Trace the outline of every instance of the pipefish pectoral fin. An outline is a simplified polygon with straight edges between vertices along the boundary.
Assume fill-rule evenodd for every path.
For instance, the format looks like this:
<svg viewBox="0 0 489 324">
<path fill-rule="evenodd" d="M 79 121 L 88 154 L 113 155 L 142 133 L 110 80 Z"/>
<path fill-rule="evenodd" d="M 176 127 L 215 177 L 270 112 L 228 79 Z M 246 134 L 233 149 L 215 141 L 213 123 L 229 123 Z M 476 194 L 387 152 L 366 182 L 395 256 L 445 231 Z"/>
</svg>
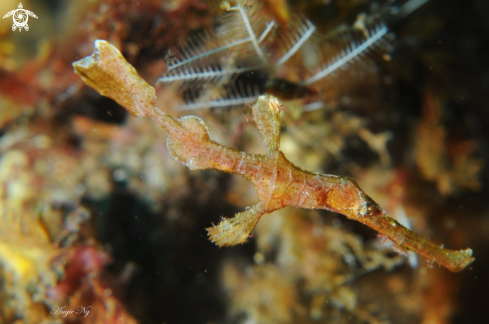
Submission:
<svg viewBox="0 0 489 324">
<path fill-rule="evenodd" d="M 250 235 L 250 234 L 264 213 L 264 212 L 259 204 L 235 215 L 235 217 L 228 219 L 224 217 L 217 226 L 207 228 L 209 238 L 212 242 L 221 247 L 224 246 L 232 246 L 245 243 Z"/>
</svg>

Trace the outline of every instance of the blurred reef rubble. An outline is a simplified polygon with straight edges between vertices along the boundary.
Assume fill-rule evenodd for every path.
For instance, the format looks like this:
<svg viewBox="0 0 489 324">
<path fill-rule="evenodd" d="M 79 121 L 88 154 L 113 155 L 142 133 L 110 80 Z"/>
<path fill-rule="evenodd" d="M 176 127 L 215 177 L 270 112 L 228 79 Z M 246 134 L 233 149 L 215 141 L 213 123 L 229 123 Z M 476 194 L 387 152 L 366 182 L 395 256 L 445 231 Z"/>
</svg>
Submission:
<svg viewBox="0 0 489 324">
<path fill-rule="evenodd" d="M 489 237 L 488 193 L 489 66 L 486 59 L 489 49 L 489 5 L 483 0 L 462 3 L 431 0 L 408 15 L 394 19 L 396 9 L 414 1 L 309 1 L 261 0 L 263 14 L 286 26 L 293 12 L 309 18 L 323 35 L 336 35 L 361 22 L 363 17 L 390 10 L 388 22 L 392 49 L 371 54 L 368 58 L 298 95 L 287 93 L 287 85 L 266 90 L 284 98 L 282 149 L 291 161 L 310 170 L 352 177 L 375 200 L 402 223 L 435 242 L 445 242 L 448 248 L 474 248 L 476 262 L 458 275 L 428 265 L 418 256 L 395 252 L 371 230 L 334 213 L 287 208 L 264 217 L 249 242 L 241 246 L 220 249 L 208 241 L 204 229 L 224 215 L 231 216 L 257 200 L 252 185 L 238 177 L 213 171 L 190 171 L 172 160 L 165 148 L 166 133 L 148 118 L 132 119 L 120 106 L 85 86 L 73 71 L 72 62 L 92 53 L 94 39 L 104 39 L 115 45 L 151 85 L 167 70 L 166 53 L 188 38 L 204 31 L 211 32 L 232 1 L 184 0 L 109 0 L 43 1 L 25 0 L 23 6 L 39 15 L 28 32 L 13 32 L 8 19 L 0 23 L 0 323 L 424 323 L 482 323 L 488 317 L 483 308 L 488 305 Z M 215 141 L 252 153 L 265 151 L 247 105 L 236 108 L 192 110 L 208 121 Z M 183 101 L 178 88 L 161 86 L 157 90 L 157 106 L 176 115 L 190 114 L 176 108 Z M 295 56 L 275 73 L 278 80 L 300 81 L 305 63 Z M 265 71 L 239 77 L 258 83 L 261 91 L 270 83 Z M 3 0 L 0 6 L 2 13 L 17 8 L 17 1 Z M 300 107 L 319 101 L 322 108 L 304 112 Z M 75 313 L 79 306 L 90 308 L 87 316 Z"/>
</svg>

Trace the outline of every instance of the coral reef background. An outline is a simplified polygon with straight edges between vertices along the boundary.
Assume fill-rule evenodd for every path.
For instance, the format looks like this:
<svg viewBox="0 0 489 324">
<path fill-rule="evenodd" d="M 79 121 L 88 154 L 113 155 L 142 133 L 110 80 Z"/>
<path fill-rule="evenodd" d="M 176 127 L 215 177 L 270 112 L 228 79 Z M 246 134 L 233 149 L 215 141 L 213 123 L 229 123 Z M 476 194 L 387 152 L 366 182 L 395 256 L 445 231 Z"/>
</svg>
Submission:
<svg viewBox="0 0 489 324">
<path fill-rule="evenodd" d="M 40 18 L 29 20 L 30 31 L 12 31 L 11 17 L 0 22 L 0 323 L 480 323 L 487 322 L 489 254 L 489 174 L 487 166 L 489 159 L 489 65 L 486 58 L 489 53 L 489 4 L 482 0 L 459 2 L 431 0 L 405 17 L 387 22 L 392 38 L 392 51 L 376 55 L 312 89 L 324 108 L 302 113 L 303 96 L 295 98 L 275 89 L 287 99 L 281 148 L 292 161 L 311 170 L 349 176 L 391 214 L 417 232 L 452 249 L 472 248 L 477 261 L 468 269 L 456 274 L 425 264 L 423 259 L 414 255 L 398 255 L 371 230 L 330 212 L 286 209 L 264 217 L 249 242 L 241 246 L 221 249 L 209 242 L 204 228 L 255 203 L 253 187 L 240 178 L 213 171 L 190 171 L 171 160 L 165 149 L 166 134 L 150 120 L 127 116 L 123 108 L 85 86 L 73 72 L 72 62 L 92 53 L 94 39 L 104 39 L 115 45 L 151 85 L 166 71 L 165 57 L 169 49 L 202 31 L 212 31 L 227 2 L 197 0 L 145 1 L 45 1 L 27 0 L 21 4 Z M 362 12 L 372 13 L 380 7 L 373 1 L 263 1 L 263 14 L 285 25 L 292 11 L 305 15 L 325 34 L 343 26 L 353 26 Z M 251 153 L 265 150 L 249 117 L 249 108 L 245 107 L 198 112 L 211 126 L 216 141 Z M 158 88 L 158 107 L 170 111 L 180 104 L 180 94 L 171 87 Z M 278 73 L 292 81 L 300 80 L 299 60 L 294 58 Z M 4 14 L 18 7 L 17 1 L 3 0 L 0 9 Z M 89 314 L 52 314 L 63 310 L 76 310 L 79 306 L 89 307 Z M 404 4 L 387 4 L 392 11 Z M 266 78 L 259 75 L 256 83 Z"/>
</svg>

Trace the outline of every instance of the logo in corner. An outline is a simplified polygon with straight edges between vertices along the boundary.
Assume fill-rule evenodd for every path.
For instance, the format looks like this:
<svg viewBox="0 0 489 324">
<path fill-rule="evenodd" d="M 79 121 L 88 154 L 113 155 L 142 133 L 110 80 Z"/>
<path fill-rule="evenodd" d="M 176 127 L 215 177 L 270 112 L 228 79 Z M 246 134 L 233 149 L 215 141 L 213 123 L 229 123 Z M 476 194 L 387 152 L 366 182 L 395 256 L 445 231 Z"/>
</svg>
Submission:
<svg viewBox="0 0 489 324">
<path fill-rule="evenodd" d="M 14 31 L 18 28 L 21 33 L 22 28 L 24 28 L 27 32 L 29 29 L 29 27 L 27 23 L 28 21 L 28 16 L 38 19 L 38 17 L 32 12 L 28 10 L 23 9 L 23 5 L 19 2 L 18 9 L 10 11 L 10 12 L 3 16 L 3 19 L 13 16 L 13 21 L 12 30 Z"/>
</svg>

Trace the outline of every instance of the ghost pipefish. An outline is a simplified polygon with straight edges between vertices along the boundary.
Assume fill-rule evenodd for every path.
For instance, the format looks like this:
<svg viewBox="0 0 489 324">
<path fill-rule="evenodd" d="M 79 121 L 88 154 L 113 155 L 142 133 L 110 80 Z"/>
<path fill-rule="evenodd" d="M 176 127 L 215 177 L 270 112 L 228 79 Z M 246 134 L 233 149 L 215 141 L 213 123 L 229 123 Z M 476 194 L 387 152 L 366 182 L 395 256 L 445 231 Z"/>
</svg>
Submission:
<svg viewBox="0 0 489 324">
<path fill-rule="evenodd" d="M 263 215 L 288 206 L 310 209 L 324 209 L 342 214 L 349 218 L 365 224 L 391 240 L 400 250 L 414 251 L 428 259 L 429 263 L 435 262 L 451 271 L 458 272 L 474 261 L 471 249 L 453 251 L 436 245 L 403 226 L 391 217 L 376 203 L 365 194 L 355 181 L 349 178 L 306 171 L 290 162 L 279 149 L 280 135 L 280 104 L 274 96 L 259 96 L 252 108 L 253 118 L 267 149 L 267 155 L 245 153 L 216 143 L 209 136 L 208 128 L 201 118 L 194 116 L 187 116 L 176 119 L 157 108 L 155 104 L 155 90 L 140 77 L 132 66 L 126 61 L 118 50 L 106 41 L 96 40 L 94 53 L 90 56 L 73 63 L 75 71 L 85 83 L 103 95 L 113 99 L 136 117 L 146 116 L 151 118 L 169 133 L 167 145 L 172 156 L 178 161 L 192 170 L 214 169 L 241 175 L 253 183 L 258 194 L 259 203 L 251 207 L 229 219 L 223 218 L 219 224 L 207 229 L 210 240 L 220 246 L 231 246 L 245 242 L 253 229 Z"/>
</svg>

